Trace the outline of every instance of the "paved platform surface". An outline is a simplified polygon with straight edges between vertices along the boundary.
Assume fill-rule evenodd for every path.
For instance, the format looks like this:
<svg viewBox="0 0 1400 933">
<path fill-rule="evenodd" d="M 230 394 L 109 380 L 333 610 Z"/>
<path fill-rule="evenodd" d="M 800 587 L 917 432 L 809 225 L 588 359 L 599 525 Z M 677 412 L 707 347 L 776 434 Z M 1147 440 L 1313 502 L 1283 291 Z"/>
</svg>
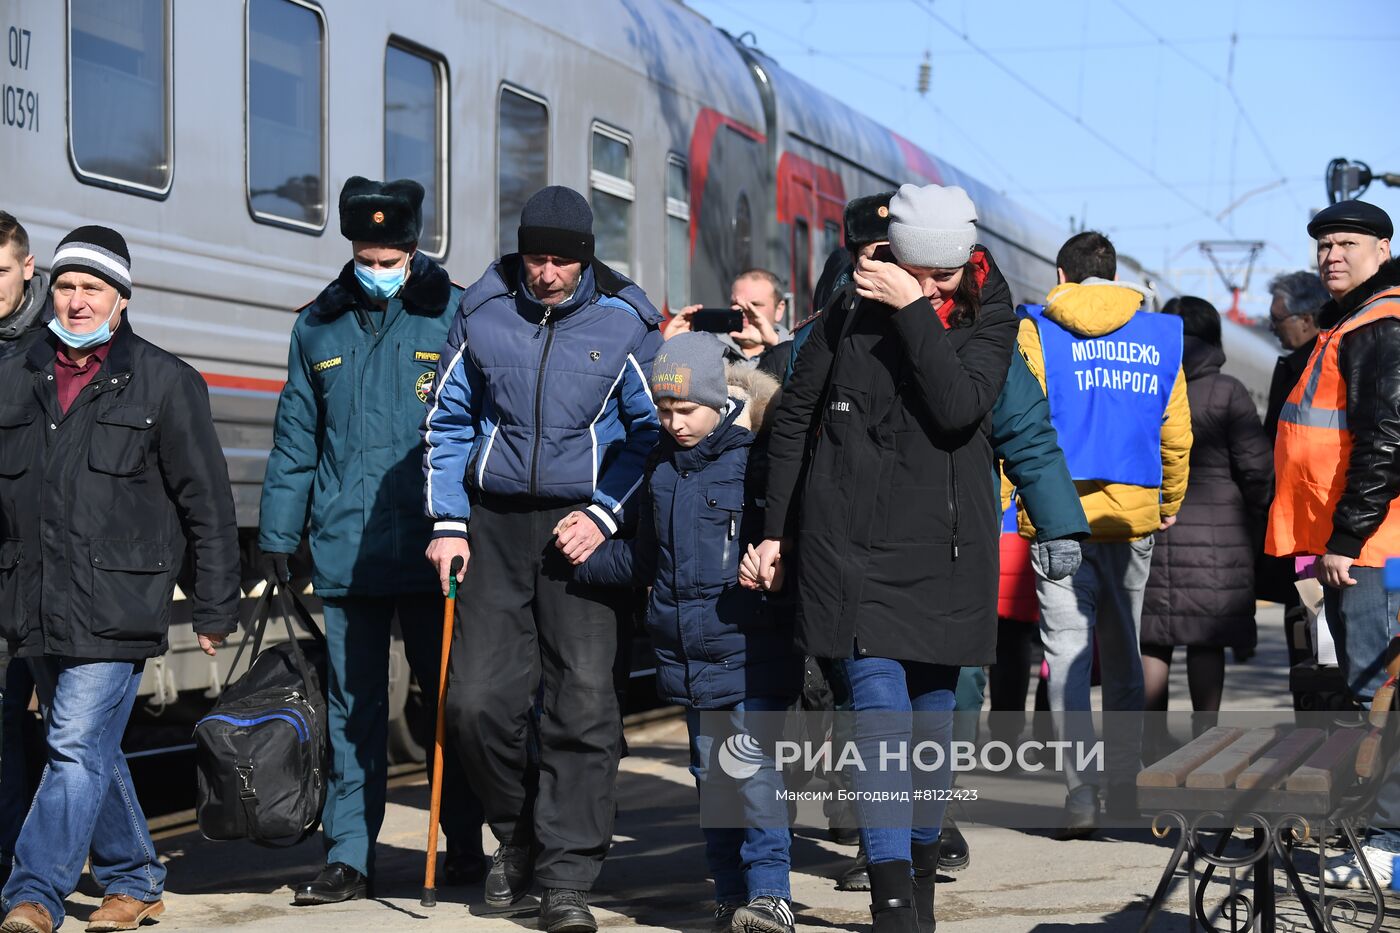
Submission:
<svg viewBox="0 0 1400 933">
<path fill-rule="evenodd" d="M 290 885 L 313 875 L 321 863 L 319 840 L 281 852 L 238 843 L 211 843 L 190 832 L 157 840 L 169 870 L 166 916 L 151 932 L 228 929 L 247 931 L 469 930 L 494 933 L 536 929 L 533 910 L 511 918 L 479 916 L 481 888 L 441 889 L 436 909 L 419 907 L 427 801 L 426 785 L 422 781 L 392 789 L 385 827 L 379 841 L 378 899 L 311 908 L 292 908 Z M 1116 830 L 1089 841 L 1055 842 L 1045 832 L 966 826 L 973 857 L 968 869 L 943 878 L 937 893 L 940 930 L 970 933 L 1053 933 L 1070 930 L 1112 933 L 1137 930 L 1170 849 L 1143 830 Z M 602 927 L 707 931 L 711 896 L 698 828 L 695 788 L 686 769 L 685 730 L 680 719 L 668 719 L 629 729 L 630 756 L 621 765 L 619 814 L 614 845 L 592 899 Z M 837 892 L 832 884 L 856 850 L 835 845 L 816 830 L 799 832 L 792 847 L 794 901 L 801 930 L 867 930 L 869 925 L 867 894 Z M 1290 706 L 1279 612 L 1267 608 L 1260 613 L 1260 651 L 1247 665 L 1230 664 L 1225 703 L 1233 709 L 1275 709 Z M 1188 930 L 1184 881 L 1152 929 L 1171 932 Z M 68 929 L 78 929 L 97 902 L 91 891 L 74 896 Z M 1173 709 L 1188 709 L 1181 652 L 1173 676 Z M 1389 929 L 1400 931 L 1400 901 L 1392 901 Z M 1301 920 L 1301 913 L 1284 903 L 1281 918 Z"/>
</svg>

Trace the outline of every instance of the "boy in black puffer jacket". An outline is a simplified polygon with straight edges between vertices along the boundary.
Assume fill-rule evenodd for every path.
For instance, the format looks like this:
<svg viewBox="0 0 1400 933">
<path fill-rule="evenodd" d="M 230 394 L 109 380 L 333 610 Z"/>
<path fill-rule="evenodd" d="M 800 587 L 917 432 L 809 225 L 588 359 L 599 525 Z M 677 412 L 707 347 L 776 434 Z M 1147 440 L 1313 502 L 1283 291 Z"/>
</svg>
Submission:
<svg viewBox="0 0 1400 933">
<path fill-rule="evenodd" d="M 761 442 L 763 416 L 778 388 L 775 379 L 753 370 L 725 370 L 720 342 L 708 333 L 683 333 L 666 342 L 657 354 L 651 376 L 651 389 L 665 434 L 652 457 L 635 540 L 606 542 L 577 570 L 578 579 L 589 584 L 651 585 L 647 624 L 657 658 L 657 692 L 669 702 L 686 706 L 691 748 L 691 769 L 702 792 L 702 812 L 714 812 L 717 795 L 739 795 L 748 827 L 705 828 L 706 855 L 716 888 L 715 930 L 719 933 L 792 933 L 789 879 L 789 835 L 784 804 L 775 805 L 783 783 L 771 759 L 736 786 L 712 764 L 720 749 L 702 727 L 701 711 L 732 711 L 732 733 L 752 736 L 765 757 L 770 754 L 782 713 L 792 703 L 801 681 L 801 657 L 794 649 L 790 616 L 774 608 L 768 596 L 738 586 L 738 566 L 746 545 L 761 538 L 763 515 L 754 500 L 764 489 Z M 770 713 L 746 719 L 743 713 Z"/>
</svg>

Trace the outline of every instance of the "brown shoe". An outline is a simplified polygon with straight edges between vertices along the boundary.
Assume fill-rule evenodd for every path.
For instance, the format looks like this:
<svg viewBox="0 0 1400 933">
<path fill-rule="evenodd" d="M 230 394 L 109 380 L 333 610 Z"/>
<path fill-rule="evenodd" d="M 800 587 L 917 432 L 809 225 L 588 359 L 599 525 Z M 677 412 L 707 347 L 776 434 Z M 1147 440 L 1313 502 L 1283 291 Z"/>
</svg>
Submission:
<svg viewBox="0 0 1400 933">
<path fill-rule="evenodd" d="M 45 907 L 35 902 L 21 902 L 7 914 L 0 926 L 0 933 L 53 933 L 53 920 Z"/>
<path fill-rule="evenodd" d="M 88 933 L 109 933 L 113 931 L 136 930 L 144 921 L 153 920 L 163 914 L 165 907 L 162 900 L 144 902 L 124 894 L 109 894 L 104 897 L 102 904 L 90 917 L 86 929 Z"/>
</svg>

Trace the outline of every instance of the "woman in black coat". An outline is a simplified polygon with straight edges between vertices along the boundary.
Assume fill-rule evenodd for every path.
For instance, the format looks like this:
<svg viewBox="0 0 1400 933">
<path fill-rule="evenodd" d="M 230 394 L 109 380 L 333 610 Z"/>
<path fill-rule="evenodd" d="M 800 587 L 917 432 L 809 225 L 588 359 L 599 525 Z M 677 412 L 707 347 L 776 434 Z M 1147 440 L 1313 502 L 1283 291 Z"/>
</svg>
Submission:
<svg viewBox="0 0 1400 933">
<path fill-rule="evenodd" d="M 1185 341 L 1183 362 L 1194 438 L 1186 496 L 1175 526 L 1156 535 L 1150 578 L 1147 585 L 1140 635 L 1148 710 L 1167 710 L 1168 677 L 1174 646 L 1186 645 L 1189 689 L 1195 711 L 1218 711 L 1222 701 L 1226 647 L 1252 649 L 1256 640 L 1253 533 L 1264 520 L 1272 493 L 1274 457 L 1254 404 L 1241 381 L 1220 372 L 1226 357 L 1221 347 L 1220 315 L 1208 301 L 1193 297 L 1172 298 L 1163 311 L 1183 317 Z"/>
<path fill-rule="evenodd" d="M 984 252 L 975 246 L 975 209 L 962 188 L 904 185 L 889 203 L 889 262 L 862 252 L 852 283 L 819 319 L 803 347 L 772 424 L 765 542 L 745 558 L 745 574 L 769 584 L 785 553 L 797 555 L 798 647 L 826 662 L 834 691 L 855 710 L 856 746 L 871 771 L 855 773 L 856 788 L 910 794 L 912 771 L 878 771 L 878 743 L 931 740 L 946 745 L 959 667 L 994 663 L 1000 514 L 992 451 L 981 426 L 1003 389 L 1017 326 L 1004 282 L 983 292 L 989 267 Z M 857 801 L 872 885 L 872 911 L 877 933 L 912 931 L 916 922 L 930 928 L 941 805 L 914 808 L 906 795 L 904 804 Z"/>
</svg>

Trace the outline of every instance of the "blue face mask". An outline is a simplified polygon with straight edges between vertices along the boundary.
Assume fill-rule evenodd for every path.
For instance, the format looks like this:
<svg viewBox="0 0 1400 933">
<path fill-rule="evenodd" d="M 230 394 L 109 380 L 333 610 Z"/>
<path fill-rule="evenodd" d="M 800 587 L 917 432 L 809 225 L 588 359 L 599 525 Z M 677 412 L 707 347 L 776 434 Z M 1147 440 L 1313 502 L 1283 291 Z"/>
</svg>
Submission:
<svg viewBox="0 0 1400 933">
<path fill-rule="evenodd" d="M 399 268 L 379 270 L 364 265 L 358 262 L 354 262 L 354 273 L 357 280 L 370 299 L 386 301 L 398 293 L 405 281 L 411 255 Z"/>
<path fill-rule="evenodd" d="M 70 331 L 61 324 L 57 315 L 49 322 L 48 327 L 66 346 L 78 350 L 94 348 L 105 344 L 110 341 L 112 334 L 110 327 L 111 322 L 122 299 L 119 294 L 106 320 L 96 329 L 90 332 L 79 334 Z"/>
</svg>

